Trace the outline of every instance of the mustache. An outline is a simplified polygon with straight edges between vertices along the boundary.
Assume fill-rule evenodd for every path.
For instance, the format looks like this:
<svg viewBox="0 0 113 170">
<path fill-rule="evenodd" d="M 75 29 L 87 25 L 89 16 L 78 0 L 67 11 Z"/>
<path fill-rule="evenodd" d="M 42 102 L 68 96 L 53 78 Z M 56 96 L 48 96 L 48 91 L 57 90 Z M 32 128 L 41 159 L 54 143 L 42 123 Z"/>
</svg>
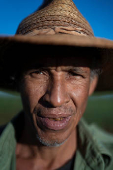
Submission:
<svg viewBox="0 0 113 170">
<path fill-rule="evenodd" d="M 39 116 L 55 115 L 59 115 L 68 116 L 66 115 L 70 116 L 77 113 L 76 112 L 72 107 L 61 106 L 63 107 L 52 108 L 40 107 L 36 106 L 38 107 L 35 107 L 33 113 Z"/>
</svg>

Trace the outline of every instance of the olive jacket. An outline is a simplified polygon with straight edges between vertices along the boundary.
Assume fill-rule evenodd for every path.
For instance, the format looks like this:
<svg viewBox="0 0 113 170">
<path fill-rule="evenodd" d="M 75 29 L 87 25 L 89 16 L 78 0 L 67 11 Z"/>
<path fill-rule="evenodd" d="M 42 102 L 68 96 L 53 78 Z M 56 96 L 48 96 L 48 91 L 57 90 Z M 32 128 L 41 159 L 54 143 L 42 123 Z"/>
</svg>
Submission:
<svg viewBox="0 0 113 170">
<path fill-rule="evenodd" d="M 74 169 L 72 170 L 113 170 L 113 136 L 105 132 L 94 125 L 90 125 L 90 127 L 82 118 L 79 123 L 77 128 L 78 130 L 78 147 L 76 153 L 76 154 L 74 165 Z M 16 162 L 15 151 L 16 145 L 15 130 L 14 126 L 12 122 L 9 122 L 4 129 L 1 134 L 0 139 L 0 170 L 16 170 Z"/>
</svg>

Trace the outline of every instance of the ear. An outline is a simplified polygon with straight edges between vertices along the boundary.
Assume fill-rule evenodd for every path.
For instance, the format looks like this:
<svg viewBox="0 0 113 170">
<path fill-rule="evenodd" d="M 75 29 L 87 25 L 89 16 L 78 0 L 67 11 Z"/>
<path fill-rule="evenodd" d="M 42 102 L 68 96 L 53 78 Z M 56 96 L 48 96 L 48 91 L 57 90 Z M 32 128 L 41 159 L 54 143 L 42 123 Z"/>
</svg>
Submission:
<svg viewBox="0 0 113 170">
<path fill-rule="evenodd" d="M 89 92 L 89 96 L 92 95 L 92 94 L 94 91 L 98 82 L 98 76 L 96 76 L 91 80 L 90 85 Z"/>
</svg>

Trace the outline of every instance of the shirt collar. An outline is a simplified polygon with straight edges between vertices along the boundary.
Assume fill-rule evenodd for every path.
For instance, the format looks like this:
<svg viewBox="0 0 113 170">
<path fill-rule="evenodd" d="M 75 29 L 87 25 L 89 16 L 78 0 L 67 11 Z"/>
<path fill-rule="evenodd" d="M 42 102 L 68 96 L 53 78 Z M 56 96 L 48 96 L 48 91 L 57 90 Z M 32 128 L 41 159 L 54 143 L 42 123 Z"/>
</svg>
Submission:
<svg viewBox="0 0 113 170">
<path fill-rule="evenodd" d="M 94 169 L 99 170 L 103 169 L 108 166 L 109 166 L 110 162 L 111 162 L 112 156 L 110 152 L 106 147 L 101 141 L 98 136 L 98 139 L 95 134 L 94 129 L 92 131 L 92 128 L 88 126 L 84 120 L 82 118 L 77 128 L 78 130 L 78 152 L 80 152 L 76 154 L 76 160 L 77 158 L 77 154 L 78 154 L 82 161 L 80 161 L 85 163 L 83 164 L 87 163 L 85 164 L 91 168 L 89 169 Z M 77 160 L 76 161 L 77 163 Z"/>
<path fill-rule="evenodd" d="M 77 128 L 78 132 L 78 148 L 76 154 L 75 167 L 77 167 L 77 166 L 79 167 L 74 169 L 79 169 L 80 166 L 81 168 L 81 170 L 86 166 L 90 167 L 90 169 L 95 170 L 99 170 L 103 169 L 109 165 L 112 159 L 112 156 L 110 152 L 101 141 L 95 134 L 91 127 L 89 127 L 83 119 L 81 119 Z M 11 159 L 11 155 L 13 155 L 15 151 L 16 144 L 15 133 L 14 124 L 17 124 L 17 117 L 15 122 L 15 119 L 12 124 L 12 122 L 11 122 L 7 125 L 0 138 L 0 156 L 1 154 L 0 159 L 4 164 L 3 166 L 7 166 L 5 165 L 6 163 L 1 159 L 3 159 L 8 156 L 7 155 L 7 153 L 11 153 L 8 155 Z M 21 114 L 22 115 L 21 113 L 19 116 L 19 118 Z"/>
<path fill-rule="evenodd" d="M 11 168 L 15 167 L 15 162 L 16 161 L 11 161 L 15 159 L 15 155 L 14 157 L 15 153 L 16 144 L 15 135 L 15 131 L 13 125 L 10 123 L 8 123 L 8 124 L 5 128 L 0 137 L 0 168 L 1 170 L 4 166 L 4 170 L 8 170 L 10 166 Z M 12 162 L 12 164 L 10 163 Z"/>
</svg>

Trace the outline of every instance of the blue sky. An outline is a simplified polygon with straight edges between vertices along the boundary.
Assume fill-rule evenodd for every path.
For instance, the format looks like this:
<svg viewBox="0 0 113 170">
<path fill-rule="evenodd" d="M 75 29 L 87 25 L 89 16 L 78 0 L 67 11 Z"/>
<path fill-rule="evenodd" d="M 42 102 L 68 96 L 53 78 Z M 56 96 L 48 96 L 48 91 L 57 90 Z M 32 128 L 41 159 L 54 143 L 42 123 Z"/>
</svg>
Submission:
<svg viewBox="0 0 113 170">
<path fill-rule="evenodd" d="M 95 36 L 109 39 L 113 40 L 113 0 L 74 0 L 74 4 L 75 3 L 77 7 L 86 19 L 88 20 L 94 31 Z M 20 1 L 14 0 L 0 0 L 0 34 L 9 35 L 14 35 L 18 26 L 18 25 L 21 21 L 24 18 L 30 14 L 34 11 L 42 4 L 43 0 L 18 0 Z"/>
</svg>

